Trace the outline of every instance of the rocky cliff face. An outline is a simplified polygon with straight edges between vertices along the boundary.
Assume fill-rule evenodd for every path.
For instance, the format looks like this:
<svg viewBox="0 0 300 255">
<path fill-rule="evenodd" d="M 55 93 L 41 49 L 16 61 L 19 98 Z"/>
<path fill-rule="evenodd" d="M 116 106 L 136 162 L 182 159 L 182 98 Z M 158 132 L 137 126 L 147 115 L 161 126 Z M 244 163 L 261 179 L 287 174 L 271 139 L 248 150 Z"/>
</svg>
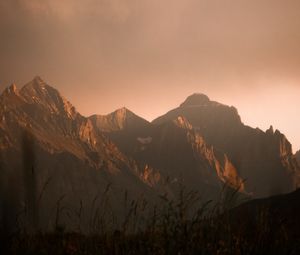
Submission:
<svg viewBox="0 0 300 255">
<path fill-rule="evenodd" d="M 121 215 L 126 215 L 125 209 L 120 206 L 125 194 L 130 199 L 137 199 L 142 196 L 154 204 L 161 193 L 175 197 L 180 187 L 198 191 L 205 201 L 218 198 L 224 187 L 257 197 L 293 190 L 298 181 L 299 167 L 292 153 L 291 146 L 283 134 L 271 128 L 265 132 L 245 126 L 241 121 L 236 109 L 210 100 L 207 96 L 200 94 L 191 95 L 179 107 L 149 123 L 124 107 L 106 116 L 94 115 L 87 118 L 83 116 L 55 89 L 44 82 L 39 76 L 19 90 L 16 85 L 12 85 L 5 90 L 0 97 L 0 163 L 1 173 L 0 194 L 19 194 L 13 198 L 17 205 L 10 205 L 12 211 L 18 211 L 21 205 L 32 200 L 38 201 L 42 222 L 45 226 L 56 217 L 54 209 L 58 202 L 65 199 L 65 206 L 75 211 L 85 203 L 86 214 L 91 215 L 98 197 L 107 194 L 107 189 L 111 189 L 109 206 Z"/>
<path fill-rule="evenodd" d="M 5 138 L 7 141 L 4 145 L 17 149 L 22 140 L 22 133 L 26 131 L 30 133 L 40 147 L 51 153 L 68 152 L 75 156 L 79 159 L 88 162 L 90 166 L 100 167 L 104 160 L 118 162 L 124 161 L 120 152 L 109 143 L 108 139 L 95 130 L 90 120 L 80 115 L 72 105 L 64 98 L 60 95 L 58 91 L 49 86 L 38 77 L 31 82 L 27 84 L 19 91 L 14 85 L 2 94 L 1 99 L 1 128 L 6 134 Z M 98 158 L 90 155 L 94 153 L 98 154 Z M 108 150 L 114 150 L 112 153 Z"/>
<path fill-rule="evenodd" d="M 168 188 L 175 193 L 177 185 L 183 185 L 191 189 L 201 192 L 206 199 L 215 199 L 226 184 L 233 189 L 237 189 L 243 192 L 244 188 L 243 180 L 238 176 L 236 168 L 228 158 L 226 154 L 220 151 L 216 150 L 211 146 L 206 144 L 204 139 L 185 118 L 180 116 L 160 125 L 154 125 L 136 116 L 133 122 L 141 125 L 128 125 L 123 128 L 106 130 L 106 134 L 121 150 L 125 154 L 132 158 L 143 168 L 145 168 L 144 176 L 153 181 L 158 179 L 161 183 L 164 180 L 169 180 L 170 184 Z M 116 111 L 106 117 L 98 118 L 99 123 L 95 123 L 95 127 L 103 127 L 111 117 L 116 115 Z M 100 122 L 104 119 L 103 123 Z M 114 125 L 109 126 L 114 127 Z"/>
<path fill-rule="evenodd" d="M 210 100 L 207 96 L 200 94 L 194 94 L 186 99 L 186 101 L 177 108 L 154 120 L 152 124 L 160 125 L 179 116 L 183 116 L 190 122 L 194 129 L 204 137 L 205 141 L 226 154 L 236 168 L 240 177 L 245 180 L 245 189 L 250 192 L 259 197 L 294 190 L 298 181 L 298 173 L 299 169 L 293 158 L 291 146 L 286 137 L 277 130 L 273 133 L 273 127 L 265 132 L 243 125 L 236 109 Z"/>
<path fill-rule="evenodd" d="M 33 183 L 37 185 L 31 193 L 44 198 L 38 203 L 42 203 L 40 215 L 44 215 L 42 222 L 44 228 L 55 215 L 55 205 L 61 197 L 65 197 L 64 206 L 69 206 L 74 212 L 83 202 L 86 210 L 90 212 L 90 207 L 93 199 L 103 193 L 107 186 L 110 186 L 111 207 L 120 212 L 119 203 L 126 191 L 133 200 L 144 193 L 150 200 L 154 195 L 149 186 L 141 177 L 137 164 L 131 159 L 127 158 L 109 138 L 95 128 L 91 120 L 80 115 L 72 105 L 53 88 L 48 85 L 38 77 L 19 90 L 13 85 L 6 89 L 0 97 L 0 138 L 1 142 L 0 161 L 1 174 L 0 193 L 10 194 L 14 193 L 18 194 L 15 211 L 21 210 L 20 206 L 26 202 L 27 191 L 32 189 Z"/>
</svg>

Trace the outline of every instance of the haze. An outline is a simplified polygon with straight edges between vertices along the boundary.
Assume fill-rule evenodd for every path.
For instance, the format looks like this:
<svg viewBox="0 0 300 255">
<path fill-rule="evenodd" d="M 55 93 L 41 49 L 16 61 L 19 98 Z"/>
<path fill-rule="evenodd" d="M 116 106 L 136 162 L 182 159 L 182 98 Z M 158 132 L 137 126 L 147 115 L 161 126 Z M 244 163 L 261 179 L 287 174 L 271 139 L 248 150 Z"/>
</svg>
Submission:
<svg viewBox="0 0 300 255">
<path fill-rule="evenodd" d="M 61 91 L 63 95 L 73 103 L 82 114 L 89 115 L 95 113 L 104 114 L 124 106 L 149 120 L 180 104 L 190 94 L 197 92 L 205 93 L 214 100 L 237 107 L 244 123 L 265 129 L 272 125 L 284 133 L 293 144 L 294 151 L 300 148 L 300 123 L 299 119 L 300 99 L 300 2 L 296 0 L 184 0 L 63 0 L 0 0 L 0 89 L 15 81 L 20 86 L 37 75 Z"/>
</svg>

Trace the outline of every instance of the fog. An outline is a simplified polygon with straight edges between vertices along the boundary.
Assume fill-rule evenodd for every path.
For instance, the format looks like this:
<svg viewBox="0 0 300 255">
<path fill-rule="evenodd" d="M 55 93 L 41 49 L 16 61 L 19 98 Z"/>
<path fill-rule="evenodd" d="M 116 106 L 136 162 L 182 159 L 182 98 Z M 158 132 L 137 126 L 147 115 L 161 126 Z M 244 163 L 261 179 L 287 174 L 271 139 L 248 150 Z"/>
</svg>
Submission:
<svg viewBox="0 0 300 255">
<path fill-rule="evenodd" d="M 190 94 L 196 92 L 206 93 L 211 99 L 237 107 L 245 124 L 265 129 L 272 125 L 282 131 L 292 143 L 295 150 L 300 148 L 300 123 L 298 119 L 300 106 L 300 72 L 300 2 L 296 0 L 218 0 L 163 0 L 63 0 L 0 0 L 0 89 L 15 81 L 19 87 L 37 75 L 56 88 L 77 107 L 80 112 L 85 115 L 96 113 L 104 114 L 124 106 L 149 120 L 180 104 Z"/>
</svg>

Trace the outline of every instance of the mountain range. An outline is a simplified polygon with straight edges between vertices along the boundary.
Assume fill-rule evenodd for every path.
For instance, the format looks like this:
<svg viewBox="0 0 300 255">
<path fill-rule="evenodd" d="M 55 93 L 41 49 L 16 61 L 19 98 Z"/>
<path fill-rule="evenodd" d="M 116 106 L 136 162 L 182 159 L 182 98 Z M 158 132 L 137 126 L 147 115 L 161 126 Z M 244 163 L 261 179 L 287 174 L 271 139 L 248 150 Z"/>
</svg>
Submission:
<svg viewBox="0 0 300 255">
<path fill-rule="evenodd" d="M 0 97 L 0 151 L 1 185 L 0 194 L 8 211 L 16 211 L 23 204 L 33 204 L 41 218 L 50 220 L 43 220 L 45 227 L 57 214 L 58 202 L 64 202 L 66 208 L 75 211 L 83 205 L 87 208 L 85 213 L 89 215 L 99 201 L 122 215 L 126 209 L 121 202 L 124 198 L 132 200 L 143 199 L 155 203 L 161 195 L 176 197 L 179 188 L 184 187 L 199 192 L 204 200 L 217 199 L 225 186 L 249 198 L 259 198 L 294 191 L 299 183 L 299 152 L 293 156 L 291 144 L 281 132 L 270 127 L 265 132 L 257 128 L 252 128 L 243 124 L 236 108 L 213 101 L 203 94 L 192 94 L 178 107 L 150 122 L 138 116 L 126 108 L 121 108 L 107 115 L 94 115 L 87 117 L 80 114 L 71 103 L 39 77 L 35 78 L 20 89 L 14 84 L 5 89 Z M 109 202 L 104 198 L 110 189 Z"/>
</svg>

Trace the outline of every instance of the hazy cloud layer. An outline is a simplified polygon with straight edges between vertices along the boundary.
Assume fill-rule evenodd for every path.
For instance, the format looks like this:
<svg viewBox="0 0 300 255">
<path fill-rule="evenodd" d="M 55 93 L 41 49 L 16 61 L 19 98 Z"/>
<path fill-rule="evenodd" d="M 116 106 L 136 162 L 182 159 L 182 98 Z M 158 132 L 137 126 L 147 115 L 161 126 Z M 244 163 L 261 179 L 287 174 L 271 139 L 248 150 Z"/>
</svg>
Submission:
<svg viewBox="0 0 300 255">
<path fill-rule="evenodd" d="M 213 98 L 238 107 L 245 122 L 265 128 L 272 123 L 283 131 L 300 147 L 300 134 L 296 134 L 300 128 L 300 120 L 295 125 L 295 111 L 300 109 L 298 97 L 300 90 L 300 1 L 294 0 L 121 0 L 0 0 L 0 83 L 1 89 L 13 81 L 22 84 L 37 74 L 57 87 L 85 114 L 94 112 L 105 113 L 121 106 L 126 105 L 149 119 L 180 103 L 190 92 L 204 92 Z"/>
</svg>

